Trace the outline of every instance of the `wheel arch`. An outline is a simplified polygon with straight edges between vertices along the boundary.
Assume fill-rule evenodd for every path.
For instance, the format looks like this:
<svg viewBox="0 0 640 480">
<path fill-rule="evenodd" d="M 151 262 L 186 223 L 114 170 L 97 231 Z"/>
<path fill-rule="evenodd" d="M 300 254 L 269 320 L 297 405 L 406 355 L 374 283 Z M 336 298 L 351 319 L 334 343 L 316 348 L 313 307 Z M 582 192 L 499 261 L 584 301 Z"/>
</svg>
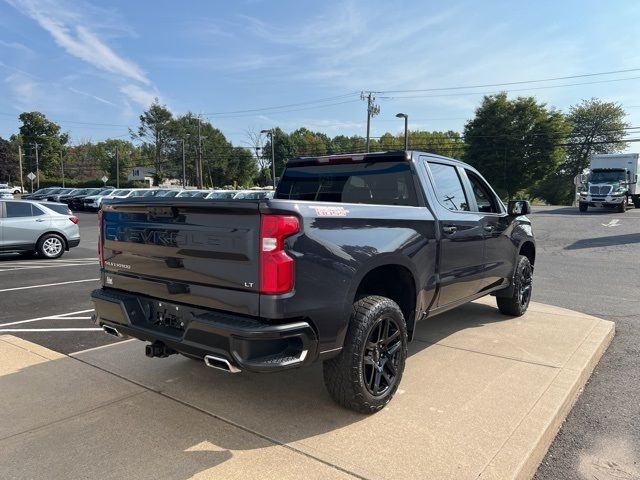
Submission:
<svg viewBox="0 0 640 480">
<path fill-rule="evenodd" d="M 405 318 L 407 330 L 411 339 L 416 320 L 417 287 L 416 282 L 416 276 L 410 267 L 404 262 L 393 262 L 381 263 L 373 265 L 361 274 L 350 294 L 351 304 L 359 298 L 368 295 L 379 295 L 389 298 L 398 304 Z"/>
</svg>

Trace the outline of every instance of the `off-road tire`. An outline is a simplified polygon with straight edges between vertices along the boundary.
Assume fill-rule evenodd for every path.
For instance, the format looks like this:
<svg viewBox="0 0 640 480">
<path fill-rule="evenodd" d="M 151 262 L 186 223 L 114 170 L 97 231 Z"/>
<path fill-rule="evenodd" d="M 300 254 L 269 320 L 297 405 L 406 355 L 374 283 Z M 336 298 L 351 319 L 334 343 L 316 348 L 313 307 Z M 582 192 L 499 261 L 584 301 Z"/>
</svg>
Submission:
<svg viewBox="0 0 640 480">
<path fill-rule="evenodd" d="M 586 212 L 588 209 L 588 204 L 584 202 L 579 202 L 579 211 L 582 212 Z"/>
<path fill-rule="evenodd" d="M 361 413 L 370 414 L 377 412 L 389 403 L 396 391 L 401 380 L 407 356 L 407 331 L 405 319 L 398 305 L 390 299 L 382 296 L 367 296 L 359 299 L 353 305 L 349 324 L 342 351 L 337 357 L 324 361 L 323 370 L 325 386 L 333 399 L 339 404 L 347 408 Z M 392 358 L 383 364 L 382 373 L 387 368 L 385 381 L 386 391 L 378 395 L 373 395 L 365 382 L 365 375 L 369 370 L 372 375 L 377 375 L 370 364 L 365 367 L 365 356 L 371 360 L 370 335 L 375 335 L 386 321 L 390 321 L 389 330 L 393 329 L 393 335 L 398 331 L 398 336 L 389 342 L 395 349 Z M 394 368 L 393 383 L 389 386 L 389 368 Z"/>
<path fill-rule="evenodd" d="M 49 233 L 42 236 L 39 240 L 36 247 L 38 253 L 41 257 L 49 259 L 55 259 L 61 257 L 65 250 L 65 242 L 63 238 L 59 235 L 53 233 Z M 54 250 L 51 245 L 56 245 L 59 247 Z"/>
<path fill-rule="evenodd" d="M 513 293 L 512 297 L 496 297 L 498 307 L 501 313 L 512 316 L 522 316 L 526 311 L 530 302 L 532 291 L 532 276 L 533 270 L 529 260 L 526 256 L 518 255 L 514 278 Z M 528 285 L 528 293 L 526 288 Z"/>
</svg>

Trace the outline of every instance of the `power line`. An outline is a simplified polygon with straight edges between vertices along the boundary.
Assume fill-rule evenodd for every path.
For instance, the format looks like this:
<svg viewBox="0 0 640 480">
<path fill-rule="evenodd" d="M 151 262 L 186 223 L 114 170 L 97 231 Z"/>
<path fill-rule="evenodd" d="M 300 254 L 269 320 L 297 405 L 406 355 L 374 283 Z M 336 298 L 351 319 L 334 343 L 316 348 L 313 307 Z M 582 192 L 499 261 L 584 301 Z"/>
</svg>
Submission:
<svg viewBox="0 0 640 480">
<path fill-rule="evenodd" d="M 640 79 L 640 75 L 634 77 L 630 77 L 618 79 L 614 79 L 586 82 L 581 82 L 566 84 L 524 88 L 520 89 L 508 89 L 497 91 L 471 92 L 462 92 L 446 94 L 424 95 L 381 96 L 377 97 L 384 100 L 389 100 L 413 98 L 426 98 L 449 97 L 475 95 L 487 95 L 505 92 L 515 92 L 524 91 L 539 90 L 568 87 L 584 85 L 599 84 L 635 80 Z"/>
<path fill-rule="evenodd" d="M 376 93 L 400 93 L 421 92 L 438 91 L 459 90 L 473 88 L 481 88 L 505 86 L 552 81 L 572 79 L 614 74 L 640 71 L 640 68 L 634 68 L 632 69 L 628 69 L 593 73 L 581 74 L 566 76 L 541 79 L 516 81 L 510 82 L 486 84 L 448 87 L 438 87 L 423 89 L 390 90 L 384 90 Z"/>
<path fill-rule="evenodd" d="M 288 104 L 277 106 L 265 107 L 253 109 L 219 112 L 215 112 L 205 113 L 202 115 L 208 116 L 212 116 L 247 113 L 252 113 L 270 110 L 277 110 L 287 108 L 326 102 L 348 97 L 351 96 L 357 95 L 361 92 L 352 92 L 346 94 L 314 100 L 307 101 L 298 103 Z"/>
</svg>

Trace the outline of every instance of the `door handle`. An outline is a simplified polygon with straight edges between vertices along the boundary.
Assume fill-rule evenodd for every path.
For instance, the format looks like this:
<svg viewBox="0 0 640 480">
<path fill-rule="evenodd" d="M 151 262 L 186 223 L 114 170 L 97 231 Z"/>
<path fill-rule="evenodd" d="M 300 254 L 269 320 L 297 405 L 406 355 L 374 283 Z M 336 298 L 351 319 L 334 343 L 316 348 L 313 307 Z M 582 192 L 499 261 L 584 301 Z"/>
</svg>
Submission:
<svg viewBox="0 0 640 480">
<path fill-rule="evenodd" d="M 495 227 L 491 225 L 487 225 L 482 228 L 487 232 L 493 232 L 494 228 Z"/>
<path fill-rule="evenodd" d="M 457 227 L 455 226 L 444 226 L 443 228 L 443 232 L 446 234 L 452 234 L 456 232 L 457 231 Z"/>
<path fill-rule="evenodd" d="M 46 220 L 42 219 L 36 219 L 36 222 L 43 222 Z"/>
</svg>

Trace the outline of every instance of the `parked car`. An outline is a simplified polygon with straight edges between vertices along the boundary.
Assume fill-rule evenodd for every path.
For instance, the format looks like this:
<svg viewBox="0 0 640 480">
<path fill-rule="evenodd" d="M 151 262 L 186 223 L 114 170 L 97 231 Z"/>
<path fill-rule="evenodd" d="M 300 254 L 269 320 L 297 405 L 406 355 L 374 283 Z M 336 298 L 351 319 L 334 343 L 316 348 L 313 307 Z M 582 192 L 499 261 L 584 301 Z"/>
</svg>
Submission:
<svg viewBox="0 0 640 480">
<path fill-rule="evenodd" d="M 205 197 L 205 198 L 210 199 L 232 199 L 236 197 L 240 192 L 236 190 L 214 190 Z"/>
<path fill-rule="evenodd" d="M 72 210 L 84 210 L 84 201 L 86 197 L 96 195 L 107 194 L 115 190 L 115 188 L 108 187 L 106 188 L 92 188 L 81 194 L 77 194 L 70 198 L 68 203 Z"/>
<path fill-rule="evenodd" d="M 184 190 L 182 191 L 176 195 L 176 197 L 181 198 L 204 198 L 211 192 L 208 190 Z"/>
<path fill-rule="evenodd" d="M 69 204 L 70 200 L 76 195 L 80 195 L 84 194 L 87 190 L 90 190 L 87 188 L 75 188 L 70 191 L 66 193 L 59 196 L 58 198 L 58 202 L 62 203 Z"/>
<path fill-rule="evenodd" d="M 46 195 L 46 200 L 48 201 L 55 202 L 59 202 L 61 196 L 69 194 L 74 190 L 76 189 L 72 188 L 58 188 L 60 189 L 55 189 L 50 192 L 49 191 Z"/>
<path fill-rule="evenodd" d="M 170 198 L 178 196 L 180 193 L 184 191 L 185 190 L 171 189 L 166 189 L 168 190 L 163 190 L 159 192 L 156 196 L 164 198 Z"/>
<path fill-rule="evenodd" d="M 5 193 L 18 194 L 23 193 L 22 188 L 19 186 L 13 186 L 9 184 L 5 183 L 1 184 L 0 185 L 0 193 Z"/>
<path fill-rule="evenodd" d="M 35 191 L 30 194 L 23 195 L 21 199 L 33 199 L 44 198 L 49 192 L 53 192 L 53 191 L 58 189 L 61 187 L 45 187 L 47 188 L 42 188 Z"/>
<path fill-rule="evenodd" d="M 273 198 L 274 191 L 254 190 L 250 190 L 246 191 L 240 191 L 233 199 L 248 199 L 255 200 L 260 199 Z"/>
<path fill-rule="evenodd" d="M 80 244 L 80 235 L 78 225 L 78 218 L 72 215 L 57 212 L 58 207 L 52 207 L 46 203 L 24 200 L 0 200 L 0 252 L 18 252 L 24 254 L 32 254 L 37 252 L 40 256 L 51 259 L 58 258 L 66 251 Z"/>
<path fill-rule="evenodd" d="M 14 198 L 14 194 L 9 192 L 0 192 L 0 199 L 12 199 Z"/>
<path fill-rule="evenodd" d="M 398 151 L 295 159 L 288 162 L 273 199 L 222 202 L 212 211 L 207 201 L 196 207 L 189 199 L 173 198 L 169 210 L 163 198 L 123 199 L 105 206 L 100 223 L 99 244 L 102 288 L 92 292 L 97 324 L 112 335 L 128 335 L 151 343 L 145 349 L 148 357 L 164 357 L 176 353 L 203 360 L 206 366 L 234 373 L 243 370 L 265 372 L 300 367 L 322 360 L 325 385 L 336 403 L 365 414 L 380 410 L 392 399 L 403 375 L 409 342 L 414 336 L 416 322 L 489 294 L 495 295 L 500 312 L 520 317 L 527 310 L 532 292 L 532 275 L 536 254 L 527 201 L 510 201 L 507 207 L 475 168 L 455 160 L 426 153 Z"/>
</svg>

